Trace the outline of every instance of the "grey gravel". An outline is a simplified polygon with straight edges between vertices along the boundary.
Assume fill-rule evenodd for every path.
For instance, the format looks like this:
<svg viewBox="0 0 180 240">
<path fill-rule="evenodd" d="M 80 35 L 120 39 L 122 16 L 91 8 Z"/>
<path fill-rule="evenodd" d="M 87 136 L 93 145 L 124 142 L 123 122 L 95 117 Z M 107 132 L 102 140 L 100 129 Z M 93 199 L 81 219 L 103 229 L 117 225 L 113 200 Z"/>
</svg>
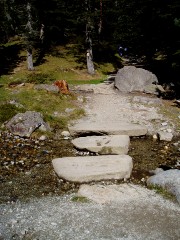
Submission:
<svg viewBox="0 0 180 240">
<path fill-rule="evenodd" d="M 67 239 L 82 240 L 88 239 L 95 240 L 149 240 L 175 240 L 180 238 L 180 208 L 175 204 L 163 199 L 159 196 L 152 196 L 142 199 L 132 198 L 121 201 L 117 204 L 98 204 L 91 202 L 82 203 L 72 201 L 74 195 L 68 195 L 60 197 L 49 197 L 38 199 L 33 199 L 26 203 L 19 202 L 0 205 L 0 230 L 1 234 L 0 237 L 5 240 L 16 239 L 63 240 Z"/>
</svg>

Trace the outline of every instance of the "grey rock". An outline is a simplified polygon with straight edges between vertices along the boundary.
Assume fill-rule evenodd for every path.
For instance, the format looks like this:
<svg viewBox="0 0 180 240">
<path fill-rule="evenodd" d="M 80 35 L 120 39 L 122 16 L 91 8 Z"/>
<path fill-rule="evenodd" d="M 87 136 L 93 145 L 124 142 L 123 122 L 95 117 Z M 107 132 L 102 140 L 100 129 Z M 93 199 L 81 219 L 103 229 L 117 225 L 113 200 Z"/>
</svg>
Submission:
<svg viewBox="0 0 180 240">
<path fill-rule="evenodd" d="M 150 185 L 160 186 L 165 189 L 171 193 L 176 196 L 178 202 L 180 203 L 180 170 L 176 169 L 171 169 L 166 171 L 160 172 L 157 174 L 151 177 L 147 180 L 147 184 Z"/>
<path fill-rule="evenodd" d="M 32 111 L 28 111 L 24 113 L 19 113 L 14 116 L 11 120 L 6 123 L 5 122 L 5 126 L 12 134 L 17 135 L 23 137 L 29 137 L 34 131 L 42 126 L 44 130 L 49 131 L 50 131 L 50 128 L 48 124 L 43 120 L 42 115 L 41 113 Z"/>
<path fill-rule="evenodd" d="M 119 135 L 138 136 L 142 136 L 147 134 L 147 128 L 143 126 L 136 124 L 126 123 L 118 121 L 110 123 L 109 125 L 105 122 L 90 122 L 86 121 L 86 122 L 81 121 L 71 126 L 69 126 L 69 131 L 72 136 L 88 135 L 92 134 L 97 135 Z"/>
<path fill-rule="evenodd" d="M 161 131 L 159 132 L 158 133 L 159 139 L 163 141 L 171 141 L 173 137 L 173 134 L 171 132 L 167 132 Z"/>
<path fill-rule="evenodd" d="M 53 160 L 52 163 L 55 171 L 57 175 L 61 178 L 74 182 L 88 182 L 101 180 L 116 179 L 126 179 L 130 177 L 133 165 L 131 156 L 125 155 L 106 155 L 104 156 L 94 156 L 76 157 L 72 157 L 58 158 Z"/>
<path fill-rule="evenodd" d="M 38 84 L 34 86 L 34 89 L 39 90 L 45 90 L 49 92 L 59 93 L 57 92 L 59 92 L 59 88 L 55 85 L 49 84 Z"/>
<path fill-rule="evenodd" d="M 156 76 L 152 73 L 146 70 L 141 68 L 137 68 L 133 66 L 126 66 L 121 69 L 118 72 L 115 78 L 115 87 L 119 89 L 122 92 L 127 92 L 125 93 L 137 91 L 144 92 L 146 88 L 153 84 L 154 83 L 158 84 L 158 80 Z"/>
<path fill-rule="evenodd" d="M 88 151 L 97 153 L 102 155 L 113 154 L 127 154 L 128 152 L 129 145 L 130 141 L 129 136 L 125 135 L 111 135 L 109 136 L 90 136 L 77 138 L 73 140 L 72 141 L 72 142 L 76 148 L 83 150 L 88 150 Z"/>
</svg>

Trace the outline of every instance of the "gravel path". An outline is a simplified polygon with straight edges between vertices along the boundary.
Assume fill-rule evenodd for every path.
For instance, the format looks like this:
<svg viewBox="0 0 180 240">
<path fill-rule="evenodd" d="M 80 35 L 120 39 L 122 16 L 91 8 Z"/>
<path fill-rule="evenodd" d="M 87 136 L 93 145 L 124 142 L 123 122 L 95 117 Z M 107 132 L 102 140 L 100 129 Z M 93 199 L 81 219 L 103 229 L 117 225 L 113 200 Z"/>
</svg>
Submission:
<svg viewBox="0 0 180 240">
<path fill-rule="evenodd" d="M 143 198 L 128 198 L 117 203 L 101 205 L 90 202 L 88 203 L 73 202 L 72 199 L 73 195 L 70 195 L 62 197 L 48 197 L 40 199 L 34 199 L 26 203 L 22 203 L 18 202 L 13 204 L 5 205 L 0 206 L 1 215 L 0 228 L 1 233 L 0 237 L 5 240 L 16 239 L 34 239 L 45 240 L 54 239 L 58 240 L 65 239 L 83 240 L 87 239 L 96 240 L 137 240 L 151 240 L 157 239 L 160 240 L 178 240 L 180 236 L 180 231 L 179 227 L 180 221 L 180 209 L 174 204 L 166 200 L 164 200 L 160 197 L 147 193 L 143 194 Z M 146 191 L 143 187 L 140 191 Z"/>
<path fill-rule="evenodd" d="M 171 128 L 174 132 L 174 123 L 172 122 L 166 117 L 159 113 L 159 108 L 163 104 L 162 100 L 150 95 L 144 94 L 124 94 L 113 88 L 113 84 L 109 85 L 103 83 L 98 85 L 88 85 L 78 86 L 76 89 L 80 91 L 86 92 L 86 107 L 85 107 L 87 115 L 86 117 L 80 120 L 80 122 L 86 121 L 90 123 L 95 122 L 103 123 L 105 122 L 109 125 L 114 123 L 112 122 L 137 123 L 146 126 L 148 129 L 149 134 L 157 133 L 162 127 L 161 123 L 167 121 L 168 123 L 166 128 Z M 93 94 L 88 92 L 93 92 Z"/>
<path fill-rule="evenodd" d="M 180 210 L 179 205 L 163 198 L 151 191 L 139 186 L 139 193 L 142 193 L 139 198 L 131 196 L 121 200 L 117 203 L 105 204 L 99 204 L 91 202 L 84 203 L 72 201 L 75 195 L 67 195 L 56 197 L 49 197 L 35 198 L 25 202 L 18 201 L 0 205 L 0 240 L 20 239 L 27 240 L 47 240 L 68 240 L 72 239 L 77 240 L 137 240 L 152 240 L 156 239 L 161 240 L 176 240 L 180 239 Z M 80 121 L 106 121 L 111 124 L 115 121 L 125 121 L 145 124 L 153 134 L 165 119 L 162 115 L 158 114 L 156 106 L 143 98 L 139 101 L 146 101 L 142 104 L 137 101 L 132 105 L 132 96 L 120 95 L 113 89 L 109 86 L 104 85 L 100 86 L 84 86 L 85 93 L 80 100 L 85 96 L 87 101 L 86 108 L 88 115 Z M 96 93 L 92 95 L 92 90 Z M 80 88 L 76 90 L 83 91 Z"/>
</svg>

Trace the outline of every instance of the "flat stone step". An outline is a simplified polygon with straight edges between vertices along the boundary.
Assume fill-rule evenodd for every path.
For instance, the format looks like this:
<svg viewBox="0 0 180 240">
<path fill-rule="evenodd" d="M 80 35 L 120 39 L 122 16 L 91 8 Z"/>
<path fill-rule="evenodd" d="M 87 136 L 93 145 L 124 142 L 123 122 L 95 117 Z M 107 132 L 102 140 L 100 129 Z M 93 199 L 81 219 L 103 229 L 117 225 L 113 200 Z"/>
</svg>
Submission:
<svg viewBox="0 0 180 240">
<path fill-rule="evenodd" d="M 94 136 L 80 137 L 73 140 L 72 141 L 73 145 L 77 148 L 81 150 L 87 150 L 91 152 L 94 152 L 102 155 L 113 154 L 127 154 L 128 152 L 130 140 L 129 136 L 125 135 L 109 135 L 105 136 Z"/>
<path fill-rule="evenodd" d="M 104 135 L 102 134 L 109 135 L 119 135 L 138 136 L 142 136 L 147 134 L 147 128 L 143 126 L 136 124 L 118 122 L 111 122 L 107 124 L 106 122 L 91 122 L 81 121 L 83 122 L 79 122 L 72 126 L 69 126 L 69 131 L 72 136 L 92 135 Z"/>
<path fill-rule="evenodd" d="M 118 179 L 126 179 L 130 177 L 132 171 L 133 165 L 132 158 L 127 155 L 105 155 L 103 156 L 95 156 L 77 157 L 73 157 L 57 158 L 52 161 L 53 166 L 56 173 L 59 177 L 73 182 L 87 182 L 103 180 Z"/>
<path fill-rule="evenodd" d="M 155 193 L 154 192 L 140 186 L 132 184 L 122 183 L 124 184 L 116 185 L 106 185 L 106 186 L 99 184 L 92 185 L 82 184 L 79 189 L 77 195 L 78 196 L 80 196 L 88 198 L 88 199 L 100 204 L 109 204 L 114 202 L 119 203 L 117 202 L 136 201 L 136 199 L 143 199 L 151 197 L 155 195 Z"/>
</svg>

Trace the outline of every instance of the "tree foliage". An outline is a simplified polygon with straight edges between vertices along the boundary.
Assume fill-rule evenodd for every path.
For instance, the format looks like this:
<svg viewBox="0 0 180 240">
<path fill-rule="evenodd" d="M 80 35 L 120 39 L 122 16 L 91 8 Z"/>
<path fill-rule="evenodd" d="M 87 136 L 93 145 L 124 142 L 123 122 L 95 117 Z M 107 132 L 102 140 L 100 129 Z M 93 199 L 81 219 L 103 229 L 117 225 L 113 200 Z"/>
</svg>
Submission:
<svg viewBox="0 0 180 240">
<path fill-rule="evenodd" d="M 128 47 L 129 53 L 141 56 L 145 55 L 150 62 L 159 51 L 165 56 L 171 70 L 175 72 L 179 72 L 180 46 L 179 34 L 180 26 L 180 2 L 177 0 L 128 0 L 88 0 L 88 12 L 87 9 L 87 0 L 51 0 L 47 1 L 29 0 L 1 0 L 0 11 L 0 42 L 4 43 L 10 40 L 12 36 L 18 35 L 27 38 L 28 42 L 32 42 L 33 47 L 38 47 L 39 34 L 42 24 L 44 25 L 45 42 L 49 44 L 56 44 L 73 41 L 80 44 L 85 50 L 87 45 L 86 36 L 87 21 L 90 20 L 90 24 L 94 59 L 97 60 L 102 56 L 102 61 L 104 56 L 108 56 L 107 52 L 116 52 L 119 44 Z M 30 2 L 32 9 L 32 18 L 33 34 L 28 35 L 27 26 L 27 13 L 24 8 Z M 101 54 L 98 53 L 101 49 Z"/>
</svg>

